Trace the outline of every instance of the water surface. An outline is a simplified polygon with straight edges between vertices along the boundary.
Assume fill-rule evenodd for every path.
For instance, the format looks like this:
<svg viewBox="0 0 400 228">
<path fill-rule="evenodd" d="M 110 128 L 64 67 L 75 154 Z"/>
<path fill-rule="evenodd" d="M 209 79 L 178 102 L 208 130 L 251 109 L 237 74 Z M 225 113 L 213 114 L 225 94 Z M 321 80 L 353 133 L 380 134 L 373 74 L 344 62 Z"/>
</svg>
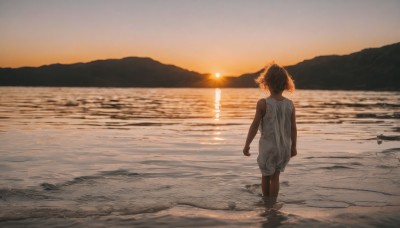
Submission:
<svg viewBox="0 0 400 228">
<path fill-rule="evenodd" d="M 281 189 L 277 204 L 272 208 L 266 207 L 261 197 L 260 174 L 256 163 L 258 138 L 251 144 L 251 158 L 242 157 L 242 150 L 248 129 L 253 117 L 257 100 L 266 94 L 258 89 L 218 89 L 56 88 L 0 87 L 0 226 L 30 227 L 59 226 L 97 226 L 145 227 L 158 226 L 181 227 L 196 226 L 247 227 L 292 226 L 306 227 L 377 226 L 400 226 L 400 140 L 400 92 L 313 91 L 301 90 L 286 95 L 296 104 L 298 127 L 298 156 L 291 160 L 286 170 L 281 176 Z"/>
</svg>

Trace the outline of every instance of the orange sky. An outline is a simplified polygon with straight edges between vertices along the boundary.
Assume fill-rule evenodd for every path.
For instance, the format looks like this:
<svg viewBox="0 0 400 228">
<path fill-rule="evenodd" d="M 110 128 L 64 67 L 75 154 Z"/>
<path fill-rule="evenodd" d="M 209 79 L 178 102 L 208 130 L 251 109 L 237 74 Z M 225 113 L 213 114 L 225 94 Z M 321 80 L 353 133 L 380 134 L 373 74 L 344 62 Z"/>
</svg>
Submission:
<svg viewBox="0 0 400 228">
<path fill-rule="evenodd" d="M 84 62 L 100 59 L 117 58 L 132 56 L 150 57 L 161 62 L 175 65 L 202 73 L 220 72 L 224 75 L 238 75 L 243 73 L 254 72 L 273 60 L 281 65 L 288 65 L 320 55 L 335 54 L 346 54 L 369 47 L 378 47 L 400 41 L 400 31 L 397 26 L 400 19 L 400 1 L 374 1 L 364 0 L 342 1 L 261 1 L 210 0 L 198 1 L 173 0 L 165 1 L 105 1 L 101 0 L 71 1 L 66 2 L 46 0 L 28 1 L 6 0 L 0 2 L 0 27 L 2 31 L 0 38 L 0 67 L 38 66 L 46 64 Z"/>
</svg>

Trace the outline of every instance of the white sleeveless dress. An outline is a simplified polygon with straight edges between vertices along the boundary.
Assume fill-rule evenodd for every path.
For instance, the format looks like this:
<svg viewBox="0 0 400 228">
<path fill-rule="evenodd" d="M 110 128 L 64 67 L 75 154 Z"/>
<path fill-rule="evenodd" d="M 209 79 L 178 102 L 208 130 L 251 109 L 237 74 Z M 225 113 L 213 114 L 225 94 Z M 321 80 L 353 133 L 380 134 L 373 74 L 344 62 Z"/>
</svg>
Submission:
<svg viewBox="0 0 400 228">
<path fill-rule="evenodd" d="M 263 176 L 269 176 L 274 174 L 276 170 L 283 172 L 290 159 L 291 155 L 291 119 L 293 108 L 293 104 L 291 100 L 285 98 L 284 100 L 279 101 L 269 97 L 266 100 L 266 112 L 261 121 L 259 129 L 261 133 L 261 136 L 259 142 L 259 154 L 257 160 L 260 169 Z"/>
</svg>

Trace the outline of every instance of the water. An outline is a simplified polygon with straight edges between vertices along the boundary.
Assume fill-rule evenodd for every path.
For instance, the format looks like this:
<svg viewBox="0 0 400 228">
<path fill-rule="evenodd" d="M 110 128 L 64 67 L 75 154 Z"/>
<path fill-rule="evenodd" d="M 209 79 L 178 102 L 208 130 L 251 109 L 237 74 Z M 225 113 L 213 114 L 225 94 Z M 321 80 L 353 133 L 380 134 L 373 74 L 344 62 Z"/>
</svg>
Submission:
<svg viewBox="0 0 400 228">
<path fill-rule="evenodd" d="M 110 227 L 189 227 L 193 226 L 236 227 L 320 227 L 377 226 L 398 227 L 400 223 L 400 140 L 400 92 L 299 91 L 286 95 L 296 103 L 298 124 L 298 156 L 291 160 L 285 172 L 281 174 L 281 188 L 278 201 L 274 206 L 264 204 L 261 196 L 260 175 L 256 162 L 258 138 L 251 145 L 251 157 L 242 157 L 242 148 L 254 113 L 257 100 L 266 95 L 258 89 L 133 89 L 0 87 L 0 227 Z"/>
</svg>

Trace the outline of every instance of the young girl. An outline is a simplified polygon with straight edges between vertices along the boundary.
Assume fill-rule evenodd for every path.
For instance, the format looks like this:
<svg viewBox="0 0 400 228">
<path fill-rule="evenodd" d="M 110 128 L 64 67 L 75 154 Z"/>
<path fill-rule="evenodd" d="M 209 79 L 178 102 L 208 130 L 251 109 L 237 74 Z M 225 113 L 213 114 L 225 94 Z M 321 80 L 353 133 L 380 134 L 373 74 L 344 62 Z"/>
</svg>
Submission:
<svg viewBox="0 0 400 228">
<path fill-rule="evenodd" d="M 258 127 L 261 133 L 259 143 L 259 153 L 257 161 L 262 174 L 262 192 L 265 197 L 277 197 L 279 190 L 279 178 L 280 172 L 283 172 L 291 157 L 296 156 L 297 152 L 296 146 L 297 132 L 295 114 L 295 108 L 292 101 L 282 96 L 283 90 L 294 92 L 295 88 L 293 81 L 287 71 L 282 67 L 276 64 L 271 64 L 260 76 L 256 81 L 262 89 L 266 89 L 270 92 L 270 96 L 265 99 L 260 99 L 257 103 L 255 116 L 249 130 L 243 152 L 244 156 L 250 156 L 249 152 L 251 143 L 257 133 Z"/>
</svg>

